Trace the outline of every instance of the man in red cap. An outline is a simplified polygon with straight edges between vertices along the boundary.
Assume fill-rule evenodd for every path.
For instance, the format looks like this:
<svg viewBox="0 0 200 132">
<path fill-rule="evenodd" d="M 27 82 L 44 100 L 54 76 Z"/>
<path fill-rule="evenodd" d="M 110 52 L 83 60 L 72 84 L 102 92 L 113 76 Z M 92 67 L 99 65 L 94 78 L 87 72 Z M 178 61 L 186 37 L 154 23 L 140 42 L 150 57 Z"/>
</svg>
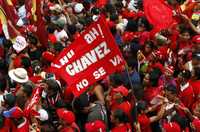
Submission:
<svg viewBox="0 0 200 132">
<path fill-rule="evenodd" d="M 72 132 L 76 131 L 80 132 L 80 130 L 76 123 L 75 122 L 75 117 L 74 113 L 63 108 L 59 108 L 61 109 L 57 109 L 57 111 L 56 111 L 58 116 L 60 120 L 61 125 L 59 127 L 60 132 Z"/>
</svg>

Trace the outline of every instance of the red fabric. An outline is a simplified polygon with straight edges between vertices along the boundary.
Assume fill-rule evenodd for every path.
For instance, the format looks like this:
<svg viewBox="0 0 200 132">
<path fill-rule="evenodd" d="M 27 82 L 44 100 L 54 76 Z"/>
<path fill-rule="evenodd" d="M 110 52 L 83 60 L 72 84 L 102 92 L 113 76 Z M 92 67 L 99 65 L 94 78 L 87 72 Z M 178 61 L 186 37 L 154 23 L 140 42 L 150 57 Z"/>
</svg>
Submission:
<svg viewBox="0 0 200 132">
<path fill-rule="evenodd" d="M 140 114 L 142 115 L 138 115 L 138 121 L 140 125 L 141 131 L 142 132 L 151 132 L 150 119 L 144 114 Z"/>
<path fill-rule="evenodd" d="M 200 130 L 200 120 L 198 119 L 194 119 L 192 123 L 192 124 L 195 128 L 196 132 L 199 132 Z"/>
<path fill-rule="evenodd" d="M 13 132 L 28 132 L 29 130 L 29 123 L 27 119 L 25 118 L 24 117 L 25 121 L 19 125 L 17 126 L 19 127 L 13 127 L 12 131 L 13 129 Z"/>
<path fill-rule="evenodd" d="M 96 120 L 96 121 L 88 123 L 86 123 L 85 128 L 86 132 L 97 132 L 101 131 L 102 132 L 106 132 L 106 126 L 104 122 L 100 120 Z"/>
<path fill-rule="evenodd" d="M 196 80 L 198 81 L 191 81 L 190 83 L 193 89 L 194 95 L 195 93 L 195 97 L 196 99 L 199 98 L 200 97 L 200 80 Z M 199 97 L 198 97 L 198 96 L 199 96 Z"/>
<path fill-rule="evenodd" d="M 128 123 L 126 124 L 121 124 L 118 126 L 114 127 L 111 131 L 112 132 L 128 132 L 132 130 L 131 127 L 132 126 Z"/>
<path fill-rule="evenodd" d="M 78 96 L 88 88 L 88 86 L 94 84 L 95 82 L 100 80 L 115 72 L 120 69 L 122 68 L 125 63 L 123 59 L 120 51 L 109 29 L 105 23 L 105 21 L 104 17 L 100 17 L 99 20 L 93 23 L 82 33 L 80 37 L 76 39 L 73 43 L 69 45 L 69 47 L 64 49 L 53 62 L 55 64 L 59 67 L 58 72 L 60 73 L 60 77 L 67 82 L 68 86 L 73 87 L 73 92 L 75 96 Z M 94 33 L 95 33 L 93 37 L 89 34 Z M 100 51 L 102 53 L 96 53 Z M 84 86 L 82 82 L 84 82 Z M 117 60 L 117 63 L 113 63 L 116 62 Z M 79 68 L 76 67 L 78 66 Z"/>
<path fill-rule="evenodd" d="M 6 117 L 4 121 L 4 125 L 1 129 L 0 127 L 0 132 L 10 132 L 11 124 L 11 120 L 7 118 Z"/>
<path fill-rule="evenodd" d="M 137 14 L 135 12 L 131 11 L 130 11 L 127 9 L 126 9 L 122 11 L 121 14 L 123 18 L 131 19 L 135 19 L 137 16 Z"/>
<path fill-rule="evenodd" d="M 127 88 L 123 86 L 119 86 L 119 87 L 113 89 L 113 92 L 121 93 L 123 96 L 128 96 L 128 89 Z"/>
<path fill-rule="evenodd" d="M 128 42 L 134 39 L 136 35 L 134 34 L 136 33 L 130 32 L 124 32 L 122 36 L 122 41 L 124 42 Z"/>
<path fill-rule="evenodd" d="M 0 34 L 4 33 L 3 32 L 1 20 L 0 22 Z"/>
<path fill-rule="evenodd" d="M 194 103 L 194 94 L 193 89 L 191 85 L 188 86 L 190 87 L 187 87 L 184 91 L 180 91 L 179 93 L 179 97 L 182 102 L 187 108 L 191 108 L 193 103 Z"/>
<path fill-rule="evenodd" d="M 108 3 L 108 0 L 97 0 L 95 4 L 97 6 L 95 7 L 102 8 Z"/>
<path fill-rule="evenodd" d="M 63 128 L 60 132 L 75 132 L 76 129 L 78 131 L 76 132 L 80 132 L 80 130 L 77 124 L 76 123 L 72 123 L 72 125 L 68 127 Z"/>
<path fill-rule="evenodd" d="M 75 117 L 74 113 L 63 108 L 59 109 L 56 110 L 58 111 L 56 111 L 59 118 L 64 120 L 67 124 L 73 124 L 71 123 L 75 122 Z"/>
<path fill-rule="evenodd" d="M 44 79 L 40 76 L 38 74 L 37 76 L 33 76 L 30 78 L 30 82 L 31 81 L 36 84 L 37 83 L 41 81 L 42 80 Z"/>
<path fill-rule="evenodd" d="M 169 123 L 165 123 L 163 126 L 163 127 L 165 131 L 166 132 L 181 132 L 181 128 L 180 127 L 177 123 L 173 122 Z"/>
<path fill-rule="evenodd" d="M 163 1 L 159 0 L 144 0 L 143 4 L 144 8 L 145 15 L 150 23 L 156 27 L 156 28 L 163 29 L 170 27 L 172 23 L 174 23 L 173 15 L 172 11 L 173 10 L 169 8 Z"/>
<path fill-rule="evenodd" d="M 46 51 L 42 53 L 43 60 L 44 59 L 48 61 L 51 62 L 55 59 L 55 55 L 52 53 L 48 51 Z"/>
<path fill-rule="evenodd" d="M 123 111 L 129 118 L 130 120 L 131 118 L 131 111 L 132 107 L 130 103 L 131 102 L 126 101 L 124 102 L 123 102 L 120 104 L 115 103 L 112 107 L 112 109 L 111 107 L 112 111 L 119 109 Z"/>
<path fill-rule="evenodd" d="M 192 42 L 197 43 L 199 44 L 200 42 L 200 35 L 197 35 L 192 38 Z"/>
<path fill-rule="evenodd" d="M 162 90 L 160 86 L 158 87 L 149 87 L 144 90 L 144 98 L 149 104 L 153 98 L 160 94 L 161 94 Z"/>
<path fill-rule="evenodd" d="M 49 34 L 48 37 L 49 41 L 53 44 L 57 42 L 56 36 L 53 34 Z"/>
</svg>

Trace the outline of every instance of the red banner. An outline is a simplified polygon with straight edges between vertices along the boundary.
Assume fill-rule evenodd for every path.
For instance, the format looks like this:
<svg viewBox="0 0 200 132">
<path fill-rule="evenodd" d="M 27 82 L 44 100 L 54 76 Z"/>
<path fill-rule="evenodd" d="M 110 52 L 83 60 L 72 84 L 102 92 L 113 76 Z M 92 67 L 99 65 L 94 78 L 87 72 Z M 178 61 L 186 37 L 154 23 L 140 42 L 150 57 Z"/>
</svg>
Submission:
<svg viewBox="0 0 200 132">
<path fill-rule="evenodd" d="M 145 15 L 150 23 L 154 26 L 154 28 L 160 29 L 164 29 L 169 27 L 175 22 L 173 18 L 173 16 L 172 9 L 162 0 L 144 0 L 144 3 L 143 3 Z"/>
<path fill-rule="evenodd" d="M 58 73 L 60 74 L 61 78 L 65 80 L 69 86 L 73 88 L 73 92 L 75 96 L 78 96 L 86 90 L 89 86 L 111 74 L 122 67 L 125 62 L 118 47 L 115 42 L 113 37 L 108 28 L 103 17 L 102 16 L 99 20 L 90 25 L 81 35 L 80 37 L 75 40 L 73 44 L 63 50 L 54 62 L 54 66 L 59 67 Z"/>
</svg>

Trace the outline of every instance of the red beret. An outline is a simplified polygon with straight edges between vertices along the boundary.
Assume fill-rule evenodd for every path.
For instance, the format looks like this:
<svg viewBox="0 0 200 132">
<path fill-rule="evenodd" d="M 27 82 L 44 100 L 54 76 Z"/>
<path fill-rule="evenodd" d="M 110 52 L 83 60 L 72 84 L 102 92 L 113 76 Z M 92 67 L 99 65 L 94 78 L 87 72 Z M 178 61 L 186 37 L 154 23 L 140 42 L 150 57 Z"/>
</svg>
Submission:
<svg viewBox="0 0 200 132">
<path fill-rule="evenodd" d="M 163 127 L 165 131 L 166 132 L 181 132 L 180 126 L 176 123 L 175 122 L 171 122 L 169 123 L 165 123 L 163 126 Z"/>
<path fill-rule="evenodd" d="M 97 132 L 101 131 L 102 132 L 106 132 L 106 126 L 104 122 L 100 120 L 96 120 L 96 121 L 88 123 L 87 122 L 85 126 L 86 132 Z"/>
<path fill-rule="evenodd" d="M 196 43 L 200 43 L 200 35 L 197 35 L 192 38 L 192 42 Z"/>
<path fill-rule="evenodd" d="M 113 89 L 113 92 L 121 93 L 123 96 L 127 96 L 128 94 L 128 89 L 123 86 L 119 86 L 119 87 Z"/>
<path fill-rule="evenodd" d="M 71 123 L 75 122 L 75 117 L 74 113 L 63 108 L 59 108 L 61 109 L 57 109 L 57 111 L 56 111 L 59 118 L 64 120 L 67 124 L 73 124 Z"/>
<path fill-rule="evenodd" d="M 45 53 L 44 51 L 42 55 L 43 59 L 44 59 L 50 62 L 52 62 L 54 60 L 55 56 L 54 54 L 48 51 L 45 51 Z"/>
</svg>

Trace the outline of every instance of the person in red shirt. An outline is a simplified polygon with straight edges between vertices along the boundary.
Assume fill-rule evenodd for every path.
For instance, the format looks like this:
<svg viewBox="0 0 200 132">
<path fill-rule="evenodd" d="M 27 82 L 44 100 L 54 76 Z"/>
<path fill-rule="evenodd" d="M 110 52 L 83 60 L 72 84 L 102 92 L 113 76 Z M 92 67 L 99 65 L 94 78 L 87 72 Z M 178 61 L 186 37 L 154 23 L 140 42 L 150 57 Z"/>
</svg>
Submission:
<svg viewBox="0 0 200 132">
<path fill-rule="evenodd" d="M 16 107 L 11 108 L 10 110 L 6 111 L 3 112 L 3 116 L 7 118 L 11 119 L 12 122 L 11 129 L 13 132 L 28 132 L 29 130 L 29 123 L 28 119 L 24 117 L 23 112 L 20 108 L 16 106 Z"/>
<path fill-rule="evenodd" d="M 74 113 L 63 108 L 59 108 L 61 109 L 57 109 L 57 111 L 56 111 L 58 116 L 60 120 L 60 124 L 61 124 L 58 129 L 61 131 L 59 132 L 80 132 L 80 130 L 78 126 L 75 122 L 75 117 Z"/>
<path fill-rule="evenodd" d="M 147 110 L 146 105 L 147 104 L 143 101 L 139 101 L 136 106 L 137 107 L 138 117 L 137 115 L 138 124 L 139 125 L 135 128 L 140 130 L 138 131 L 145 132 L 152 132 L 151 125 L 150 127 L 151 123 L 155 122 L 159 120 L 163 117 L 165 110 L 165 105 L 162 105 L 160 109 L 157 114 L 157 115 L 149 117 L 147 115 L 148 112 L 152 112 L 156 110 L 160 104 L 161 104 L 163 103 L 159 103 L 154 106 L 150 107 Z"/>
<path fill-rule="evenodd" d="M 178 94 L 179 98 L 184 105 L 188 108 L 191 108 L 195 98 L 193 89 L 190 83 L 189 84 L 189 80 L 191 76 L 191 75 L 190 71 L 185 70 L 183 71 L 179 74 L 178 80 L 179 78 L 180 85 L 177 87 L 179 88 L 178 92 L 179 90 Z"/>
<path fill-rule="evenodd" d="M 111 129 L 111 132 L 132 132 L 131 126 L 128 122 L 128 118 L 125 113 L 121 110 L 118 109 L 114 111 L 111 111 L 111 117 L 110 115 L 111 121 L 112 122 L 114 127 Z"/>
</svg>

